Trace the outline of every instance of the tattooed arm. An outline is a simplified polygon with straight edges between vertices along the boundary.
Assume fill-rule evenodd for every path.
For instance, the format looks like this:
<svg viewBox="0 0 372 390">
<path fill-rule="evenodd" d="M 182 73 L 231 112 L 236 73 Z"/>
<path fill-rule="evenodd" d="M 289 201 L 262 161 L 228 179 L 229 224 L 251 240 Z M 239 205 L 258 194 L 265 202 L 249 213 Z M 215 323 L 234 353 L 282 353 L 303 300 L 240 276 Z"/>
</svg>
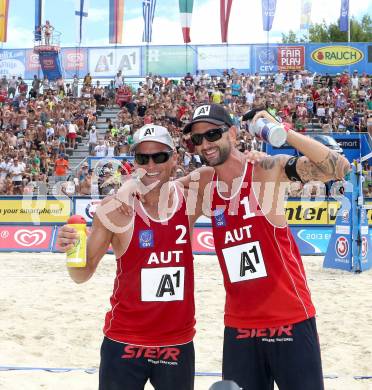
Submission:
<svg viewBox="0 0 372 390">
<path fill-rule="evenodd" d="M 302 156 L 297 161 L 296 170 L 303 183 L 315 181 L 327 182 L 331 180 L 339 180 L 343 179 L 350 169 L 350 164 L 346 158 L 315 141 L 316 145 L 312 146 L 316 152 L 316 161 L 312 161 L 309 156 Z M 261 177 L 266 181 L 279 181 L 281 182 L 290 180 L 285 173 L 285 166 L 287 162 L 292 156 L 287 155 L 277 155 L 273 156 L 269 156 L 260 161 L 258 165 L 259 170 L 263 176 Z M 321 154 L 326 156 L 321 161 L 320 158 Z M 326 149 L 321 151 L 318 144 Z"/>
<path fill-rule="evenodd" d="M 317 141 L 311 138 L 290 130 L 288 133 L 288 137 L 287 142 L 296 149 L 301 152 L 304 156 L 299 159 L 296 166 L 298 175 L 299 175 L 303 182 L 314 181 L 318 181 L 327 182 L 331 180 L 342 180 L 349 171 L 350 169 L 350 163 L 346 158 Z"/>
</svg>

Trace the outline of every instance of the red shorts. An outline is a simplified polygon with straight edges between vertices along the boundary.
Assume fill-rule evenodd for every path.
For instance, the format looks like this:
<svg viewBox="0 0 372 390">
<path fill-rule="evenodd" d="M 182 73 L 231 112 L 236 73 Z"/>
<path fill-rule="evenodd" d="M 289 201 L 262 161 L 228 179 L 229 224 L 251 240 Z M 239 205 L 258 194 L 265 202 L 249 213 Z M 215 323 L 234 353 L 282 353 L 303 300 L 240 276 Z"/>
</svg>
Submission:
<svg viewBox="0 0 372 390">
<path fill-rule="evenodd" d="M 67 138 L 70 139 L 76 139 L 77 135 L 76 133 L 68 133 Z"/>
</svg>

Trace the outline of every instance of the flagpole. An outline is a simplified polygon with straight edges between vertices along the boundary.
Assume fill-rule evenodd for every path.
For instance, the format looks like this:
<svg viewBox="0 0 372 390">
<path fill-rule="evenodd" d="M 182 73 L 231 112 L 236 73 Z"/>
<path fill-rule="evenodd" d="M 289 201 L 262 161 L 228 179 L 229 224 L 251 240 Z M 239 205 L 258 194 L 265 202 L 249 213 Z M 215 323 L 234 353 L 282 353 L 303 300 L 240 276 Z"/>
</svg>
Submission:
<svg viewBox="0 0 372 390">
<path fill-rule="evenodd" d="M 350 9 L 350 4 L 351 0 L 349 0 L 348 9 L 348 44 L 350 55 L 350 59 L 351 57 L 351 26 Z M 351 65 L 349 62 L 349 77 L 351 77 Z"/>
</svg>

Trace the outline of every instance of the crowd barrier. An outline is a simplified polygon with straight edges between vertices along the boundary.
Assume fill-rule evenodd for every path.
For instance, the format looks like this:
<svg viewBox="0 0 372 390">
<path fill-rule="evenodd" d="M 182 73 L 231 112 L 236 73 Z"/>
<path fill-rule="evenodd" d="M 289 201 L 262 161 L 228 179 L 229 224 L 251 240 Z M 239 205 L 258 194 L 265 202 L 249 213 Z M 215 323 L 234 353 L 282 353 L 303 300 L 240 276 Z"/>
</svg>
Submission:
<svg viewBox="0 0 372 390">
<path fill-rule="evenodd" d="M 157 45 L 135 46 L 97 47 L 61 47 L 61 62 L 65 78 L 73 78 L 76 73 L 82 78 L 88 72 L 95 78 L 111 78 L 121 69 L 126 79 L 130 78 L 143 77 L 150 73 L 157 75 L 172 77 L 182 77 L 188 72 L 195 74 L 196 70 L 204 70 L 211 75 L 221 75 L 223 70 L 234 68 L 239 72 L 264 74 L 275 73 L 279 70 L 286 71 L 301 70 L 305 69 L 322 74 L 328 73 L 334 75 L 345 70 L 372 73 L 372 45 L 368 43 L 337 43 L 266 44 L 236 45 L 229 44 L 209 45 Z M 0 49 L 0 66 L 3 74 L 9 76 L 16 75 L 30 81 L 35 74 L 41 74 L 39 56 L 32 49 Z"/>
<path fill-rule="evenodd" d="M 0 198 L 0 251 L 5 252 L 13 251 L 30 252 L 56 252 L 55 242 L 58 228 L 63 225 L 71 214 L 83 215 L 90 227 L 96 208 L 102 200 L 98 197 L 71 197 L 33 197 L 5 196 Z M 322 255 L 326 253 L 328 244 L 332 235 L 340 203 L 334 200 L 306 200 L 298 198 L 290 198 L 286 205 L 286 216 L 292 232 L 302 255 Z M 214 254 L 214 246 L 210 218 L 202 217 L 196 221 L 193 237 L 193 249 L 195 254 Z M 367 209 L 368 225 L 372 225 L 372 209 Z M 372 204 L 372 199 L 365 201 L 367 205 Z"/>
</svg>

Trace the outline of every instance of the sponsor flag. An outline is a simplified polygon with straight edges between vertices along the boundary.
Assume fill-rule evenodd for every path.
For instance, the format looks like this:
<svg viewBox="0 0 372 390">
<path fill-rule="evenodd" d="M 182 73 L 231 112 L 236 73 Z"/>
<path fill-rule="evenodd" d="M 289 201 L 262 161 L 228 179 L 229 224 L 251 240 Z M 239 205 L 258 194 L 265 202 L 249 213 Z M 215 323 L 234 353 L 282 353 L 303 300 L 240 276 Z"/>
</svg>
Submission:
<svg viewBox="0 0 372 390">
<path fill-rule="evenodd" d="M 192 16 L 193 4 L 193 0 L 179 0 L 179 6 L 181 22 L 182 29 L 183 35 L 184 43 L 187 43 L 191 42 L 190 35 L 190 31 Z"/>
<path fill-rule="evenodd" d="M 144 26 L 144 30 L 142 40 L 144 42 L 151 42 L 152 40 L 152 27 L 155 11 L 156 4 L 156 0 L 143 0 L 143 10 Z"/>
<path fill-rule="evenodd" d="M 35 0 L 35 20 L 34 35 L 35 41 L 41 41 L 41 32 L 42 20 L 43 0 Z"/>
<path fill-rule="evenodd" d="M 311 22 L 311 16 L 312 0 L 301 0 L 301 10 L 300 29 L 303 30 L 308 30 Z"/>
<path fill-rule="evenodd" d="M 271 30 L 276 8 L 276 0 L 262 0 L 262 10 L 263 26 L 263 30 L 265 31 L 269 31 Z"/>
<path fill-rule="evenodd" d="M 88 1 L 90 0 L 76 0 L 76 8 L 75 12 L 77 27 L 77 41 L 80 45 L 82 41 L 83 31 L 83 18 L 87 18 L 88 16 Z"/>
<path fill-rule="evenodd" d="M 348 31 L 349 25 L 349 0 L 341 0 L 341 4 L 340 17 L 339 25 L 340 31 L 341 31 L 345 32 Z"/>
<path fill-rule="evenodd" d="M 221 34 L 221 38 L 222 42 L 227 42 L 228 34 L 228 26 L 232 3 L 233 0 L 220 0 L 220 18 Z"/>
<path fill-rule="evenodd" d="M 109 5 L 109 43 L 122 43 L 123 22 L 124 14 L 124 0 L 110 0 Z"/>
</svg>

